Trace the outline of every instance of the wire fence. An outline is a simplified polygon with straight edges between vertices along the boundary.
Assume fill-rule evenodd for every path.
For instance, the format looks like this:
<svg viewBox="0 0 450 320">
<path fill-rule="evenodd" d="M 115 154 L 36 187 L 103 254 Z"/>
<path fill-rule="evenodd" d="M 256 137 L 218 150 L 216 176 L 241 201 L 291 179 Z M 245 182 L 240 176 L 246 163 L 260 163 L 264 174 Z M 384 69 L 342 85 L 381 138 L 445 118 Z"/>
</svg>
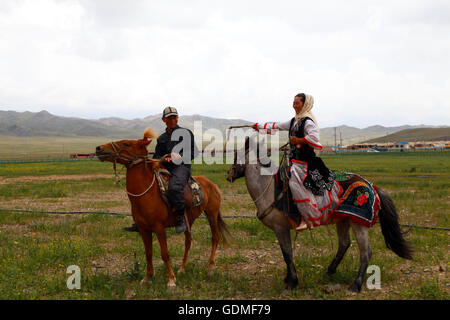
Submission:
<svg viewBox="0 0 450 320">
<path fill-rule="evenodd" d="M 114 215 L 119 216 L 117 215 L 124 216 L 131 216 L 130 213 L 117 212 L 99 211 L 51 211 L 37 210 L 15 209 L 6 209 L 0 208 L 0 212 L 7 213 L 30 213 L 53 214 L 68 215 L 91 214 Z M 400 226 L 409 228 L 405 233 L 409 232 L 413 228 L 435 230 L 450 231 L 450 228 L 433 226 L 422 226 L 410 224 L 400 224 Z M 229 219 L 237 219 L 241 218 L 248 219 L 257 219 L 256 214 L 252 216 L 246 215 L 242 215 L 222 216 L 222 218 Z M 200 216 L 200 218 L 207 218 L 204 216 Z"/>
<path fill-rule="evenodd" d="M 58 158 L 47 159 L 0 159 L 0 164 L 13 164 L 32 163 L 50 163 L 69 162 L 73 162 L 90 161 L 94 160 L 98 161 L 97 157 L 93 157 L 95 158 L 91 158 L 65 159 L 56 159 Z"/>
</svg>

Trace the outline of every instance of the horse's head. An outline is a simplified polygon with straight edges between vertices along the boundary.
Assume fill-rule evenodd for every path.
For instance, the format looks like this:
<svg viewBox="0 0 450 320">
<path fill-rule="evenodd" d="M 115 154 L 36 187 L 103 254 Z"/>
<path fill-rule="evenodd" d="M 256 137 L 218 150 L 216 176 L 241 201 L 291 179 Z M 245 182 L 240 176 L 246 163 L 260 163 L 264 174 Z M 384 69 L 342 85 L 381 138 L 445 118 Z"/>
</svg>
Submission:
<svg viewBox="0 0 450 320">
<path fill-rule="evenodd" d="M 248 164 L 254 164 L 257 166 L 270 167 L 272 163 L 271 163 L 270 159 L 265 156 L 263 159 L 260 159 L 260 146 L 257 140 L 253 137 L 246 137 L 244 148 L 240 150 L 234 150 L 234 162 L 227 172 L 226 178 L 230 183 L 237 179 L 245 176 L 245 170 Z M 264 163 L 260 162 L 264 159 Z"/>
<path fill-rule="evenodd" d="M 100 161 L 104 161 L 115 162 L 128 166 L 135 161 L 141 159 L 146 159 L 148 155 L 147 147 L 151 142 L 156 135 L 151 128 L 147 128 L 142 139 L 134 140 L 121 140 L 108 143 L 104 144 L 100 146 L 96 147 L 96 155 Z"/>
<path fill-rule="evenodd" d="M 235 149 L 234 152 L 234 161 L 233 165 L 229 168 L 227 172 L 226 179 L 227 181 L 232 182 L 237 179 L 242 177 L 245 176 L 245 172 L 246 164 L 248 164 L 249 142 L 249 137 L 246 137 L 245 144 L 244 148 L 240 150 L 239 151 Z"/>
<path fill-rule="evenodd" d="M 237 164 L 235 163 L 228 169 L 226 177 L 227 181 L 232 182 L 237 179 L 242 177 L 245 176 L 245 164 Z"/>
</svg>

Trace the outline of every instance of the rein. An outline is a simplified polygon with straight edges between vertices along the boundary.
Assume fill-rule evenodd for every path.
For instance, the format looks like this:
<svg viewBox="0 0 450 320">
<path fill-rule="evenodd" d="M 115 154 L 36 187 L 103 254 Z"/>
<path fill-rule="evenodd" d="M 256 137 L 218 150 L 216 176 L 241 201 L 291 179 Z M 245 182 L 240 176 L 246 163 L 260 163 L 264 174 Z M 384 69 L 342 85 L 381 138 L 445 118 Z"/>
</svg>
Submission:
<svg viewBox="0 0 450 320">
<path fill-rule="evenodd" d="M 135 197 L 139 197 L 142 196 L 150 190 L 154 184 L 156 175 L 154 173 L 153 178 L 153 180 L 149 187 L 142 193 L 140 194 L 136 194 L 130 193 L 127 189 L 127 194 Z"/>
<path fill-rule="evenodd" d="M 289 186 L 290 185 L 286 184 L 277 198 L 273 201 L 271 205 L 269 206 L 261 213 L 257 210 L 256 215 L 259 220 L 263 220 L 270 212 L 281 199 L 287 193 Z M 263 192 L 258 196 L 256 200 L 252 200 L 256 206 L 257 201 L 258 201 L 264 196 L 268 189 L 274 178 L 272 176 L 265 188 Z M 288 143 L 284 144 L 279 150 L 284 152 L 283 159 L 282 157 L 281 164 L 285 160 L 287 156 L 287 152 L 286 147 L 290 144 Z M 244 168 L 248 164 L 243 164 Z"/>
<path fill-rule="evenodd" d="M 272 203 L 270 206 L 269 206 L 260 214 L 258 210 L 256 213 L 257 217 L 259 220 L 263 220 L 281 199 L 285 194 L 287 191 L 289 186 L 287 185 L 286 185 L 278 196 Z M 259 196 L 257 200 L 254 200 L 255 204 L 265 193 L 268 189 L 273 180 L 273 176 L 269 181 L 269 182 L 262 194 Z"/>
<path fill-rule="evenodd" d="M 263 192 L 258 196 L 256 200 L 253 200 L 253 201 L 256 205 L 257 201 L 258 201 L 264 196 L 267 191 L 273 180 L 273 175 L 271 179 L 270 178 Z"/>
<path fill-rule="evenodd" d="M 129 162 L 123 166 L 129 169 L 138 164 L 144 161 L 145 168 L 147 168 L 147 155 L 144 156 L 136 155 L 125 149 L 122 149 L 117 146 L 115 142 L 110 142 L 114 152 L 113 151 L 112 155 L 114 159 L 113 165 L 114 173 L 116 181 L 116 184 L 120 183 L 120 178 L 117 172 L 117 168 L 116 166 L 117 160 L 123 160 Z M 145 191 L 140 194 L 134 194 L 130 192 L 126 189 L 128 195 L 136 197 L 140 197 L 147 193 L 151 189 L 154 184 L 156 175 L 153 173 L 153 179 L 149 187 Z M 128 155 L 120 154 L 127 151 Z"/>
<path fill-rule="evenodd" d="M 256 215 L 259 220 L 263 220 L 275 206 L 281 199 L 283 196 L 287 191 L 289 186 L 287 185 L 286 185 L 276 199 L 261 213 L 257 210 Z M 274 179 L 272 174 L 272 176 L 269 180 L 263 191 L 253 202 L 256 205 L 259 200 L 263 197 L 269 188 Z M 245 167 L 246 165 L 247 164 L 242 165 Z"/>
</svg>

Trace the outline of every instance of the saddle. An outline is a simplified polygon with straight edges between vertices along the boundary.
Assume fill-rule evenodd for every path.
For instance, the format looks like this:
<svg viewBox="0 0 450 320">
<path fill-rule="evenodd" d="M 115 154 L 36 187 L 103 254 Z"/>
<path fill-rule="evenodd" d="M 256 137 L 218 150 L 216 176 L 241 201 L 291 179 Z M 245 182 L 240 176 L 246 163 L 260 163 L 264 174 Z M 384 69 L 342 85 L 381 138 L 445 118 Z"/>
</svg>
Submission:
<svg viewBox="0 0 450 320">
<path fill-rule="evenodd" d="M 201 186 L 197 180 L 191 176 L 190 176 L 187 184 L 184 188 L 184 196 L 185 204 L 186 208 L 191 208 L 199 206 L 203 204 L 204 200 L 204 195 Z M 171 174 L 168 170 L 163 168 L 159 168 L 154 171 L 158 185 L 160 189 L 162 199 L 165 202 L 169 209 L 171 209 L 171 205 L 167 195 L 168 193 L 168 188 Z"/>
</svg>

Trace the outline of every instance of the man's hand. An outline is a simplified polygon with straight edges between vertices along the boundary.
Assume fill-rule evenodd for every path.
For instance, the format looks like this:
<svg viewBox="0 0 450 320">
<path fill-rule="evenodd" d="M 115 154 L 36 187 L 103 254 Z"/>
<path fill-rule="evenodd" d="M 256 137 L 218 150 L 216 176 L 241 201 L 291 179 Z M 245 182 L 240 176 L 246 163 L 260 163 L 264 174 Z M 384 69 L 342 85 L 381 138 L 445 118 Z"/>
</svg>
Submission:
<svg viewBox="0 0 450 320">
<path fill-rule="evenodd" d="M 165 161 L 169 163 L 175 161 L 180 158 L 182 157 L 177 153 L 172 152 L 171 154 L 164 158 L 164 162 Z"/>
<path fill-rule="evenodd" d="M 176 161 L 178 159 L 182 157 L 177 153 L 172 152 L 171 155 L 171 159 L 172 161 Z"/>
<path fill-rule="evenodd" d="M 255 131 L 258 131 L 258 127 L 257 123 L 256 123 L 251 126 Z"/>
</svg>

